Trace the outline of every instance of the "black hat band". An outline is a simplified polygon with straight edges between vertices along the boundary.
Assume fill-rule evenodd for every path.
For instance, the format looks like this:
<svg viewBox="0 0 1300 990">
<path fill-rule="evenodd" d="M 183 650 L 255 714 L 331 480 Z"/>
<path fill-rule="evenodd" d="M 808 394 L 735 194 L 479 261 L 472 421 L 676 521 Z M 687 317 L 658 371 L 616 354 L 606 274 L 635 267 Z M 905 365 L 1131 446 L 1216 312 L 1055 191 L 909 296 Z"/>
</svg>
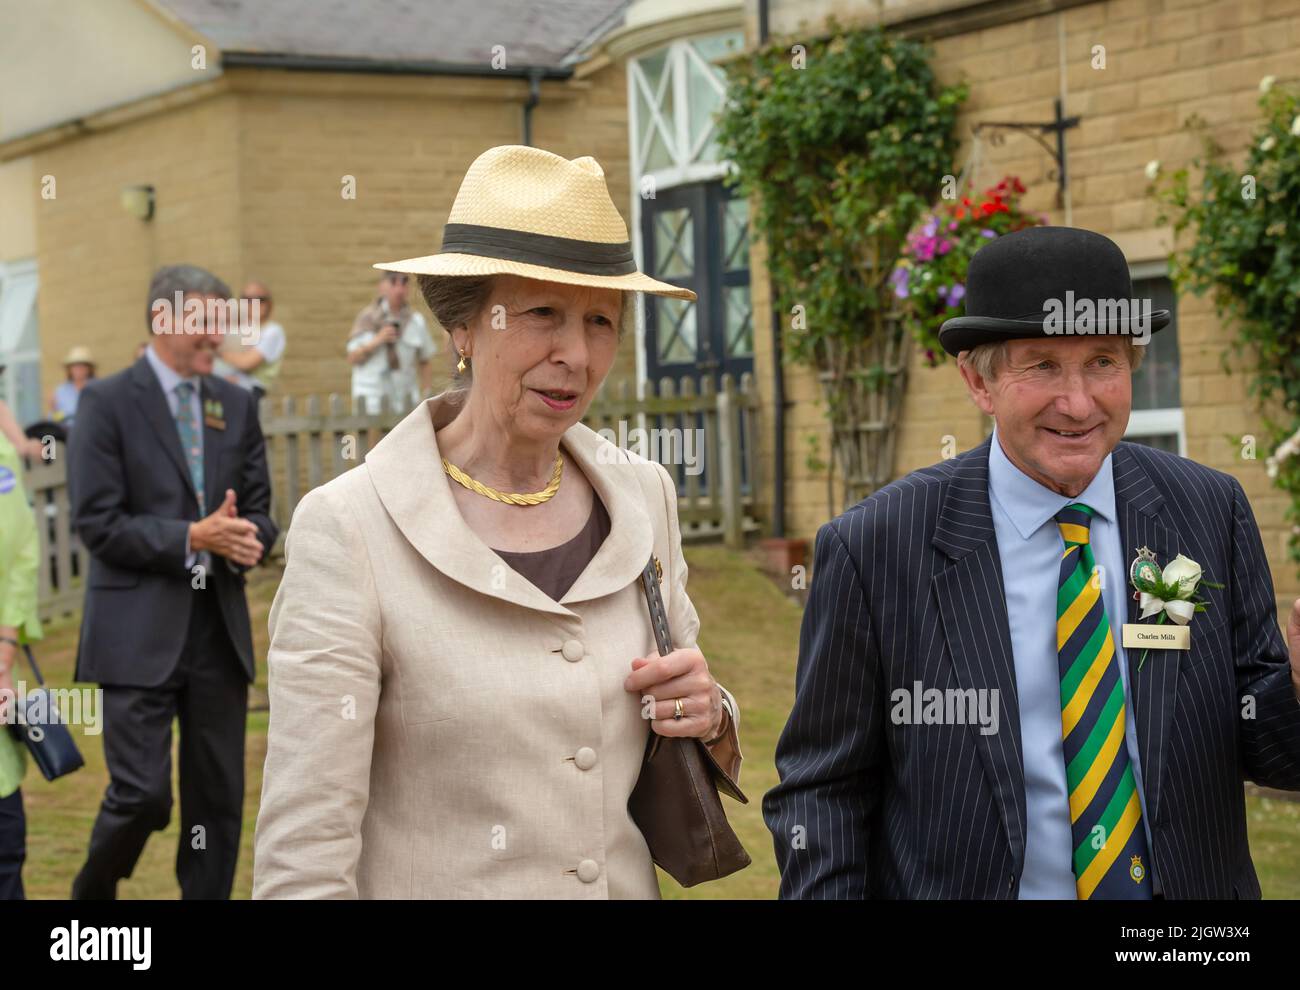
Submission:
<svg viewBox="0 0 1300 990">
<path fill-rule="evenodd" d="M 472 224 L 448 223 L 445 227 L 440 253 L 457 253 L 511 261 L 583 274 L 613 276 L 632 274 L 637 271 L 630 242 L 607 243 L 566 238 L 523 231 Z"/>
</svg>

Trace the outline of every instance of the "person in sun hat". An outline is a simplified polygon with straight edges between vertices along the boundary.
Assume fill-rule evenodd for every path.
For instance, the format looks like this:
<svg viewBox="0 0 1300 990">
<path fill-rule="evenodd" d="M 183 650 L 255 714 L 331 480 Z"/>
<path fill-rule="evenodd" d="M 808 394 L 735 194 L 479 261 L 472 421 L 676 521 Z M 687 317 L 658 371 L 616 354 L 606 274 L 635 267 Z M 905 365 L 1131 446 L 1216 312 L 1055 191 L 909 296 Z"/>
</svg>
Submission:
<svg viewBox="0 0 1300 990">
<path fill-rule="evenodd" d="M 1133 296 L 1128 265 L 1119 247 L 1101 234 L 1072 228 L 1036 227 L 1004 235 L 981 248 L 969 264 L 965 315 L 946 321 L 939 333 L 977 407 L 994 419 L 993 435 L 969 451 L 891 483 L 821 528 L 801 638 L 794 709 L 777 746 L 778 785 L 765 796 L 764 811 L 782 874 L 781 895 L 792 898 L 1259 898 L 1260 887 L 1248 848 L 1242 778 L 1275 788 L 1300 790 L 1300 600 L 1293 605 L 1283 641 L 1268 564 L 1250 505 L 1236 478 L 1163 451 L 1121 440 L 1130 418 L 1131 380 L 1150 335 L 1169 325 L 1170 315 Z"/>
<path fill-rule="evenodd" d="M 454 386 L 417 406 L 351 471 L 312 492 L 298 505 L 287 538 L 285 572 L 270 613 L 268 746 L 255 844 L 254 898 L 658 898 L 652 855 L 627 808 L 651 734 L 702 738 L 734 783 L 741 762 L 736 701 L 717 684 L 697 643 L 700 621 L 687 593 L 674 482 L 663 466 L 631 457 L 581 423 L 582 417 L 610 369 L 638 291 L 694 300 L 692 293 L 637 272 L 624 222 L 610 199 L 601 167 L 591 156 L 568 160 L 540 149 L 504 145 L 476 158 L 460 186 L 437 254 L 376 265 L 381 270 L 413 274 L 460 360 Z M 652 555 L 660 562 L 662 593 L 676 650 L 659 657 L 640 579 Z"/>
<path fill-rule="evenodd" d="M 50 401 L 50 410 L 56 420 L 69 429 L 73 424 L 81 391 L 88 382 L 95 377 L 95 362 L 89 349 L 83 346 L 76 346 L 69 351 L 63 363 L 67 379 L 55 389 Z"/>
</svg>

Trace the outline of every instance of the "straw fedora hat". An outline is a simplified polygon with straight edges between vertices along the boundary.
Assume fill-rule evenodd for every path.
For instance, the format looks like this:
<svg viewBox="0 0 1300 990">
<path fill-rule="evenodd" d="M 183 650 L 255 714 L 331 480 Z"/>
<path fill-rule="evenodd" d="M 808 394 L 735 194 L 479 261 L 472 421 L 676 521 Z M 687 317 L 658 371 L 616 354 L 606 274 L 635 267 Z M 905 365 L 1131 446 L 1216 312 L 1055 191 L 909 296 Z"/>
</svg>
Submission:
<svg viewBox="0 0 1300 990">
<path fill-rule="evenodd" d="M 74 364 L 85 364 L 95 367 L 95 362 L 91 352 L 87 347 L 81 346 L 74 346 L 67 354 L 63 362 L 65 368 Z"/>
<path fill-rule="evenodd" d="M 373 265 L 376 269 L 413 274 L 449 276 L 476 276 L 507 274 L 551 282 L 647 293 L 694 301 L 697 295 L 689 289 L 658 281 L 637 270 L 626 227 L 609 194 L 601 166 L 589 156 L 569 160 L 537 148 L 509 145 L 488 149 L 473 162 L 461 184 L 444 229 L 441 249 L 436 254 Z"/>
</svg>

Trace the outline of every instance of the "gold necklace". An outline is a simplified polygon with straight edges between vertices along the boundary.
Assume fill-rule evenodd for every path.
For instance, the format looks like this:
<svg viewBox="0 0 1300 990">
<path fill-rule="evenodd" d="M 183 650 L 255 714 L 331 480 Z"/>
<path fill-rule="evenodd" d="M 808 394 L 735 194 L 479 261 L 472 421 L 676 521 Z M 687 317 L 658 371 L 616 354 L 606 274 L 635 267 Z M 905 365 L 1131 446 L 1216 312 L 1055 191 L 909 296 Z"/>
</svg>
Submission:
<svg viewBox="0 0 1300 990">
<path fill-rule="evenodd" d="M 476 481 L 459 468 L 452 464 L 444 457 L 442 463 L 448 476 L 466 488 L 478 494 L 502 503 L 525 506 L 540 504 L 549 500 L 557 493 L 560 484 L 563 467 L 562 456 L 557 453 L 554 470 L 549 484 L 541 491 L 525 494 L 505 493 Z"/>
</svg>

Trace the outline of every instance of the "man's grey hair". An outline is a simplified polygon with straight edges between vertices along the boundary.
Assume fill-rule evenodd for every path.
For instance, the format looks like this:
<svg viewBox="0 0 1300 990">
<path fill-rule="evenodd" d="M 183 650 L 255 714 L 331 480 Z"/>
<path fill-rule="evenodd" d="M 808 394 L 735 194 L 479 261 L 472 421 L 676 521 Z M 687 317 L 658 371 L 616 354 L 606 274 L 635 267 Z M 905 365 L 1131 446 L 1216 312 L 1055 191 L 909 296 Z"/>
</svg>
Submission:
<svg viewBox="0 0 1300 990">
<path fill-rule="evenodd" d="M 495 276 L 456 276 L 417 274 L 416 279 L 422 294 L 433 316 L 449 335 L 456 328 L 469 325 L 476 321 L 491 296 Z M 633 320 L 638 292 L 623 289 L 621 293 L 621 308 L 617 330 L 621 341 L 624 330 Z M 472 384 L 472 363 L 467 361 L 465 372 L 453 371 L 448 391 L 455 398 L 463 398 Z"/>
<path fill-rule="evenodd" d="M 164 300 L 171 306 L 177 291 L 183 294 L 214 295 L 224 299 L 231 299 L 232 293 L 228 285 L 219 278 L 206 270 L 194 265 L 181 264 L 164 266 L 157 270 L 151 280 L 148 293 L 146 321 L 152 335 L 153 330 L 155 301 Z"/>
<path fill-rule="evenodd" d="M 959 364 L 964 364 L 985 379 L 994 380 L 1007 363 L 1008 341 L 1004 340 L 980 344 L 973 348 L 959 354 Z M 1147 345 L 1138 345 L 1132 337 L 1125 337 L 1130 367 L 1130 371 L 1137 372 L 1144 358 Z"/>
</svg>

